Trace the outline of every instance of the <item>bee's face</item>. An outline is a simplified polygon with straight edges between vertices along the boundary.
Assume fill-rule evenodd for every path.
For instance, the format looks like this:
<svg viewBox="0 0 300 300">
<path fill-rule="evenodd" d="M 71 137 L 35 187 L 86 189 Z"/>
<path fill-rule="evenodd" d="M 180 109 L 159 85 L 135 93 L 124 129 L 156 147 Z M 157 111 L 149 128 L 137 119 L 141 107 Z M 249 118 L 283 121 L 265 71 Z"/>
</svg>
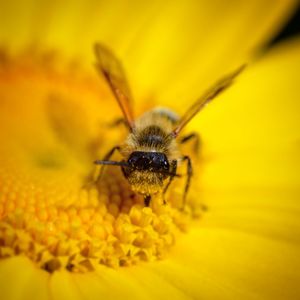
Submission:
<svg viewBox="0 0 300 300">
<path fill-rule="evenodd" d="M 125 177 L 127 178 L 133 189 L 143 194 L 150 194 L 158 192 L 162 188 L 163 184 L 163 180 L 167 178 L 170 166 L 167 158 L 164 153 L 156 152 L 151 152 L 135 151 L 129 156 L 128 161 L 129 167 L 124 167 L 123 170 Z"/>
<path fill-rule="evenodd" d="M 128 160 L 128 163 L 132 169 L 140 171 L 148 171 L 156 173 L 165 173 L 169 171 L 169 163 L 167 158 L 165 154 L 160 152 L 152 152 L 134 151 L 130 156 Z"/>
</svg>

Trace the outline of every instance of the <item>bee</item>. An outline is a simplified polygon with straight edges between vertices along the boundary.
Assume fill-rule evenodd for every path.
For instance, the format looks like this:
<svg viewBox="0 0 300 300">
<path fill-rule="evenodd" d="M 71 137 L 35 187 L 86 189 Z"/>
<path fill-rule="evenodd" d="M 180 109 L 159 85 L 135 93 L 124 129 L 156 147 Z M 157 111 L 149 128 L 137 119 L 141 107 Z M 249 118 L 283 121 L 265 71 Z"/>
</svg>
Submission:
<svg viewBox="0 0 300 300">
<path fill-rule="evenodd" d="M 196 145 L 199 144 L 199 136 L 194 133 L 181 137 L 180 134 L 184 128 L 198 112 L 202 109 L 213 99 L 232 84 L 233 80 L 244 69 L 244 65 L 221 79 L 194 102 L 181 118 L 175 113 L 168 109 L 159 107 L 150 110 L 135 120 L 132 109 L 132 98 L 129 86 L 122 64 L 110 49 L 98 43 L 95 45 L 96 67 L 100 74 L 104 77 L 110 88 L 123 114 L 123 121 L 128 130 L 128 136 L 123 144 L 114 147 L 106 154 L 102 160 L 96 160 L 94 163 L 102 166 L 100 177 L 102 173 L 104 165 L 116 166 L 120 166 L 125 177 L 128 181 L 133 191 L 143 195 L 145 206 L 149 206 L 152 196 L 159 193 L 163 194 L 163 198 L 174 178 L 180 177 L 177 173 L 177 166 L 184 163 L 186 167 L 186 179 L 183 194 L 183 208 L 185 203 L 193 173 L 191 158 L 189 156 L 181 154 L 178 145 L 194 139 Z M 113 155 L 117 150 L 123 158 L 121 161 L 110 160 Z"/>
</svg>

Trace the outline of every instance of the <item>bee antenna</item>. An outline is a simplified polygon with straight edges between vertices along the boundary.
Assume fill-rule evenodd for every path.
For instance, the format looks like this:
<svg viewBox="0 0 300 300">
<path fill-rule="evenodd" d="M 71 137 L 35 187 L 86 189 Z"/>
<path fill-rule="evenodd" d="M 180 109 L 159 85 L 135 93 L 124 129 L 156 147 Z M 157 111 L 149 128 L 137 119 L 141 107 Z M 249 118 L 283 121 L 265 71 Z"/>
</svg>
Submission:
<svg viewBox="0 0 300 300">
<path fill-rule="evenodd" d="M 127 162 L 123 161 L 120 162 L 116 161 L 100 160 L 96 160 L 95 159 L 94 164 L 101 165 L 109 165 L 122 166 L 127 167 L 130 165 Z"/>
</svg>

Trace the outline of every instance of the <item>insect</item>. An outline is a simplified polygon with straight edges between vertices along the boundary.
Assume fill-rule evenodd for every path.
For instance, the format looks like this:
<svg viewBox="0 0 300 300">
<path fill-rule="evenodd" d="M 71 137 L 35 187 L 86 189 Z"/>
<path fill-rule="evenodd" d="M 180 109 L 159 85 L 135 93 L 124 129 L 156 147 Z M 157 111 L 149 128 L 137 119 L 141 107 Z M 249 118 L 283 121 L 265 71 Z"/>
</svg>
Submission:
<svg viewBox="0 0 300 300">
<path fill-rule="evenodd" d="M 188 191 L 193 173 L 192 164 L 190 157 L 186 155 L 182 155 L 179 149 L 179 145 L 193 139 L 197 143 L 199 136 L 194 133 L 181 137 L 179 137 L 182 130 L 189 122 L 205 105 L 230 86 L 236 76 L 243 70 L 244 65 L 220 80 L 203 94 L 196 102 L 191 105 L 184 115 L 180 118 L 171 110 L 164 108 L 157 108 L 145 113 L 137 119 L 134 118 L 132 107 L 132 98 L 129 86 L 121 63 L 111 50 L 98 43 L 95 46 L 95 52 L 97 60 L 96 65 L 97 70 L 103 75 L 109 86 L 123 113 L 123 120 L 129 132 L 125 142 L 121 145 L 113 147 L 105 156 L 102 160 L 96 160 L 94 163 L 102 166 L 101 174 L 103 170 L 103 165 L 120 166 L 133 191 L 143 195 L 145 206 L 149 206 L 152 195 L 159 193 L 165 194 L 168 188 L 175 177 L 180 177 L 177 173 L 177 166 L 180 164 L 186 164 L 186 180 L 183 195 L 183 207 Z M 119 151 L 123 159 L 119 161 L 110 160 L 115 151 Z"/>
</svg>

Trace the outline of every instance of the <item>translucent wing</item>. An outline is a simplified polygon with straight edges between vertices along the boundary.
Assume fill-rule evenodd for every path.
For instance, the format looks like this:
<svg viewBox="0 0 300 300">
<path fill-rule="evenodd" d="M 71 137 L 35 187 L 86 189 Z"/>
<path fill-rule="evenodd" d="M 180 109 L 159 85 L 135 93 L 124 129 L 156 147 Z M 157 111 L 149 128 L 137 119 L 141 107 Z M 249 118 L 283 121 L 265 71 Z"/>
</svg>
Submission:
<svg viewBox="0 0 300 300">
<path fill-rule="evenodd" d="M 236 76 L 241 73 L 241 71 L 245 68 L 245 64 L 233 72 L 229 74 L 221 79 L 214 85 L 203 94 L 188 110 L 183 116 L 180 120 L 179 123 L 172 133 L 172 134 L 175 138 L 180 132 L 197 113 L 209 102 L 213 99 L 219 94 L 232 84 L 233 81 Z"/>
<path fill-rule="evenodd" d="M 97 60 L 96 66 L 99 72 L 103 74 L 109 85 L 122 111 L 129 129 L 132 130 L 134 123 L 134 119 L 131 105 L 132 99 L 131 93 L 129 87 L 125 74 L 124 70 L 121 63 L 115 55 L 107 48 L 101 44 L 97 43 L 95 46 L 95 52 Z"/>
</svg>

